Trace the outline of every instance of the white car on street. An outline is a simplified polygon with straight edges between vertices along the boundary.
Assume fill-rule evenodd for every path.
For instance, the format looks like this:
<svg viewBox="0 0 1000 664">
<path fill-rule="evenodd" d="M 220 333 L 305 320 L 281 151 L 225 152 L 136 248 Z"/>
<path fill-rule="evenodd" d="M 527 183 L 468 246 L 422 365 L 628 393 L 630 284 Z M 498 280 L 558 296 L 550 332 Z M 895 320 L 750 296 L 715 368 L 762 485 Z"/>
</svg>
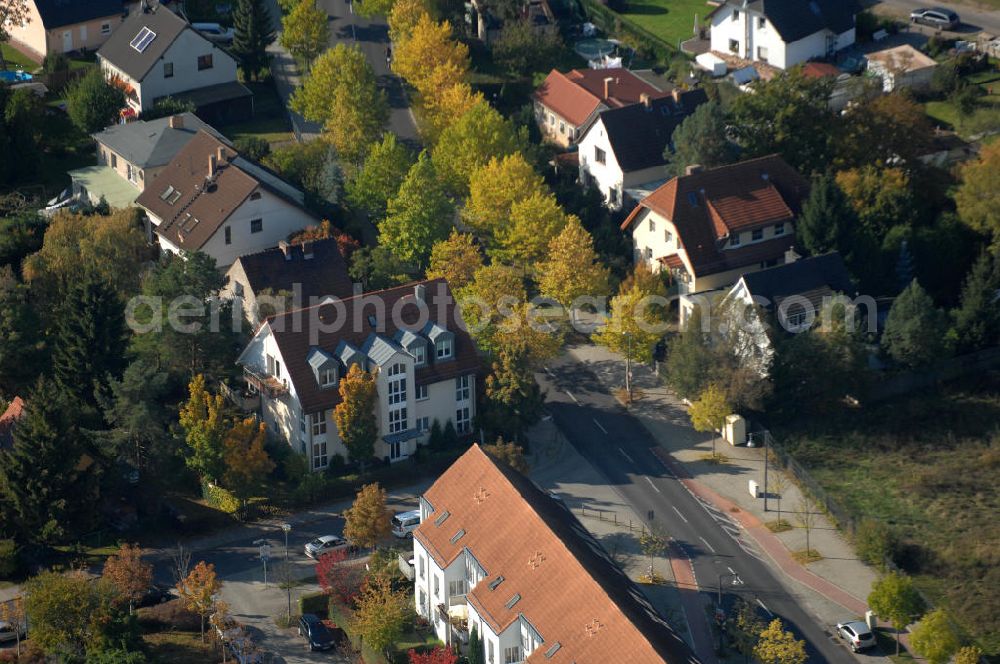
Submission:
<svg viewBox="0 0 1000 664">
<path fill-rule="evenodd" d="M 313 559 L 317 559 L 323 555 L 332 551 L 351 548 L 350 544 L 345 538 L 335 535 L 324 535 L 305 544 L 304 551 L 306 556 Z"/>
</svg>

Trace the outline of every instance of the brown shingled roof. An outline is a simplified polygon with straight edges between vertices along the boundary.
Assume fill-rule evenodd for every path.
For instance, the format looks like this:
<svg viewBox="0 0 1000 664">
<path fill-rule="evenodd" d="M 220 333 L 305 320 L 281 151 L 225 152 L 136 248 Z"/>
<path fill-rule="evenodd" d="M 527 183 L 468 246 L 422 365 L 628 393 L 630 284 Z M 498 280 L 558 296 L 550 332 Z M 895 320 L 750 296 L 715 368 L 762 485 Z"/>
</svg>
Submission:
<svg viewBox="0 0 1000 664">
<path fill-rule="evenodd" d="M 671 221 L 676 227 L 681 245 L 685 250 L 697 277 L 741 267 L 782 254 L 793 244 L 791 235 L 733 249 L 722 249 L 731 232 L 745 231 L 777 223 L 794 221 L 808 193 L 808 181 L 777 155 L 770 155 L 692 174 L 673 178 L 642 200 L 622 224 L 622 230 L 627 230 L 644 209 L 649 209 Z"/>
<path fill-rule="evenodd" d="M 342 299 L 343 325 L 338 325 L 339 304 L 325 303 L 288 312 L 270 318 L 265 322 L 271 329 L 304 412 L 309 413 L 334 408 L 340 401 L 339 390 L 320 388 L 307 361 L 308 353 L 313 346 L 333 354 L 342 341 L 360 349 L 368 338 L 376 333 L 390 339 L 401 330 L 408 329 L 419 334 L 422 325 L 418 325 L 420 311 L 416 305 L 415 287 L 419 284 L 424 286 L 429 321 L 437 323 L 454 334 L 453 358 L 439 361 L 428 352 L 428 364 L 415 369 L 415 381 L 418 385 L 437 382 L 477 372 L 481 366 L 474 342 L 460 323 L 458 308 L 445 279 L 434 279 Z M 333 331 L 319 330 L 320 325 L 338 328 Z M 394 311 L 398 311 L 398 320 L 394 321 Z"/>
<path fill-rule="evenodd" d="M 334 238 L 308 242 L 308 259 L 304 244 L 300 241 L 285 248 L 277 247 L 237 258 L 255 295 L 269 288 L 274 294 L 283 290 L 293 294 L 297 283 L 303 303 L 309 303 L 313 297 L 319 298 L 330 296 L 344 298 L 353 296 L 353 283 L 348 274 L 346 263 Z"/>
<path fill-rule="evenodd" d="M 574 70 L 565 74 L 553 69 L 542 84 L 535 91 L 534 98 L 545 106 L 575 125 L 582 125 L 602 102 L 609 108 L 619 108 L 639 102 L 642 94 L 647 94 L 651 97 L 663 96 L 663 92 L 625 68 Z M 609 95 L 605 95 L 605 78 L 613 78 L 608 84 Z"/>
<path fill-rule="evenodd" d="M 438 516 L 446 511 L 450 514 L 440 525 L 434 516 L 421 523 L 413 536 L 426 548 L 439 567 L 447 567 L 467 548 L 488 574 L 466 594 L 469 603 L 497 633 L 502 631 L 523 615 L 544 641 L 525 661 L 559 664 L 603 664 L 622 662 L 638 664 L 697 662 L 691 651 L 565 507 L 547 495 L 525 477 L 494 460 L 475 444 L 423 494 Z M 521 596 L 514 605 L 508 606 L 515 594 Z M 452 541 L 460 530 L 466 531 L 459 539 Z"/>
</svg>

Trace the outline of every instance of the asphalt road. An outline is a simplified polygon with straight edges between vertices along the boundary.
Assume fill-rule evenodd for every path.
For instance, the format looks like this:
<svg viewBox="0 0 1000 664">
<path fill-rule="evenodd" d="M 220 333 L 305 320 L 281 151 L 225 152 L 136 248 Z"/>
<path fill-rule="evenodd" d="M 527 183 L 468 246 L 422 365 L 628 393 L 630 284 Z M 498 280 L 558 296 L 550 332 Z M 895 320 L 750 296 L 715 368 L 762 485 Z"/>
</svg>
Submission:
<svg viewBox="0 0 1000 664">
<path fill-rule="evenodd" d="M 831 636 L 831 626 L 821 627 L 781 585 L 763 559 L 764 554 L 742 538 L 739 527 L 692 496 L 651 451 L 657 445 L 640 422 L 623 410 L 614 398 L 603 389 L 596 376 L 584 366 L 565 357 L 549 365 L 549 375 L 539 374 L 539 380 L 548 395 L 548 408 L 560 429 L 581 454 L 604 475 L 607 481 L 640 516 L 653 512 L 653 523 L 676 540 L 692 560 L 699 587 L 714 603 L 720 574 L 733 575 L 723 579 L 723 592 L 727 605 L 736 594 L 758 604 L 764 617 L 770 614 L 781 618 L 787 627 L 806 641 L 811 661 L 856 664 L 855 656 Z"/>
<path fill-rule="evenodd" d="M 947 33 L 955 37 L 966 39 L 978 32 L 983 31 L 996 35 L 1000 34 L 1000 11 L 963 3 L 937 0 L 882 0 L 873 4 L 876 11 L 907 19 L 912 10 L 932 6 L 945 6 L 957 12 L 962 20 L 962 25 L 953 33 Z M 914 25 L 914 29 L 927 30 L 932 34 L 934 30 Z"/>
<path fill-rule="evenodd" d="M 386 58 L 386 50 L 389 46 L 388 27 L 383 17 L 368 19 L 352 14 L 351 3 L 346 0 L 319 0 L 319 7 L 325 10 L 330 17 L 330 45 L 333 46 L 340 42 L 355 43 L 365 54 L 379 80 L 379 85 L 387 93 L 390 109 L 388 129 L 404 142 L 415 148 L 420 144 L 413 116 L 400 79 L 391 73 Z"/>
</svg>

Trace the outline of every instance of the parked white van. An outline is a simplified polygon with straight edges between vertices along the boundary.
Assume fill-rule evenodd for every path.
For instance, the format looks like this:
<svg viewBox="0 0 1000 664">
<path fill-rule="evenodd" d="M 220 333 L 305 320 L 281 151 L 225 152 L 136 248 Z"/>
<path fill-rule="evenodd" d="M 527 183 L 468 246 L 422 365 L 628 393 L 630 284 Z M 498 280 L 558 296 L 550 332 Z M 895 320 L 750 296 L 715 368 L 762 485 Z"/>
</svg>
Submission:
<svg viewBox="0 0 1000 664">
<path fill-rule="evenodd" d="M 391 519 L 392 527 L 392 534 L 398 538 L 412 537 L 412 533 L 420 524 L 420 510 L 412 510 L 398 513 Z"/>
</svg>

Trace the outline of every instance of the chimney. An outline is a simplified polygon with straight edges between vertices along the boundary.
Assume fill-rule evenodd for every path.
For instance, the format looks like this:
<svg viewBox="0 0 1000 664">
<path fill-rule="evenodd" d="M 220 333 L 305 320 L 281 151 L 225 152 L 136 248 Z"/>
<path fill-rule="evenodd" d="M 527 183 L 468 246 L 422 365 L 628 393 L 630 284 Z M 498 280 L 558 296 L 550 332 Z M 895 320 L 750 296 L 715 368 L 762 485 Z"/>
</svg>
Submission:
<svg viewBox="0 0 1000 664">
<path fill-rule="evenodd" d="M 679 104 L 681 99 L 681 91 L 679 87 L 674 87 L 671 91 L 672 98 L 676 104 Z"/>
<path fill-rule="evenodd" d="M 284 240 L 278 242 L 278 247 L 282 252 L 286 261 L 290 261 L 292 258 L 292 249 L 288 242 Z"/>
<path fill-rule="evenodd" d="M 603 79 L 604 85 L 604 99 L 606 100 L 610 98 L 610 85 L 614 79 L 611 77 L 607 77 Z"/>
<path fill-rule="evenodd" d="M 310 240 L 304 240 L 301 245 L 304 260 L 309 260 L 313 259 L 314 255 L 313 248 L 313 242 Z"/>
<path fill-rule="evenodd" d="M 692 164 L 685 167 L 685 175 L 691 175 L 703 172 L 703 167 L 699 164 Z"/>
<path fill-rule="evenodd" d="M 219 164 L 221 164 L 227 160 L 227 152 L 225 146 L 219 146 L 217 149 L 217 156 Z"/>
<path fill-rule="evenodd" d="M 421 301 L 425 301 L 426 295 L 426 288 L 424 284 L 416 284 L 414 287 L 414 295 L 417 300 Z"/>
<path fill-rule="evenodd" d="M 169 127 L 172 129 L 184 129 L 184 120 L 182 115 L 174 115 L 169 118 Z"/>
<path fill-rule="evenodd" d="M 647 110 L 651 108 L 651 99 L 648 93 L 641 93 L 640 97 L 640 101 Z"/>
<path fill-rule="evenodd" d="M 210 179 L 214 177 L 216 173 L 217 167 L 217 161 L 215 155 L 209 155 L 208 160 L 208 173 L 207 178 Z"/>
</svg>

